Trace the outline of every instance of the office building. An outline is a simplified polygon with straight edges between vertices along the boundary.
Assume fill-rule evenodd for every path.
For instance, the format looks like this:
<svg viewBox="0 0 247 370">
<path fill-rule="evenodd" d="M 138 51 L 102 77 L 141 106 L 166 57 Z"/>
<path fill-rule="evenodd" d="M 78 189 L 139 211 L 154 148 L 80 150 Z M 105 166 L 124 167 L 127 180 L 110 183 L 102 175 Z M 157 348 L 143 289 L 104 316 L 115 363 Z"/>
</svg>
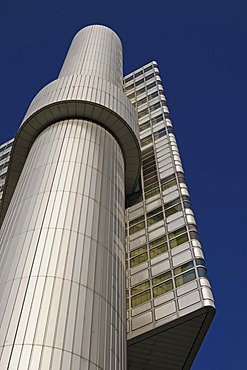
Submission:
<svg viewBox="0 0 247 370">
<path fill-rule="evenodd" d="M 114 32 L 103 26 L 89 26 L 78 32 L 72 43 L 58 78 L 43 88 L 31 103 L 15 138 L 0 147 L 1 180 L 4 185 L 1 203 L 1 259 L 0 282 L 1 286 L 0 339 L 1 369 L 31 370 L 36 369 L 76 370 L 83 369 L 125 370 L 144 369 L 189 369 L 215 313 L 213 298 L 193 212 L 170 116 L 157 64 L 153 61 L 125 77 L 123 90 L 121 41 Z"/>
</svg>

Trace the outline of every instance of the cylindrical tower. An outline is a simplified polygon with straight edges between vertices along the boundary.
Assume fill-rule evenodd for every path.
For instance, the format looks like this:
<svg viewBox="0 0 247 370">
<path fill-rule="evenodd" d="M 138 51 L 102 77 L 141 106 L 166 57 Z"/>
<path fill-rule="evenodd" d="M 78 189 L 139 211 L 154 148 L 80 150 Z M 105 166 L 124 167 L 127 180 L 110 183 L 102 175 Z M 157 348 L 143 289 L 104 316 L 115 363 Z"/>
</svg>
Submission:
<svg viewBox="0 0 247 370">
<path fill-rule="evenodd" d="M 124 197 L 136 187 L 140 169 L 140 155 L 137 118 L 134 110 L 122 91 L 122 51 L 120 39 L 113 31 L 103 26 L 89 26 L 79 32 L 74 38 L 58 79 L 43 88 L 32 102 L 20 128 L 15 141 L 3 203 L 0 266 L 0 369 L 5 370 L 37 370 L 126 369 L 125 252 Z"/>
</svg>

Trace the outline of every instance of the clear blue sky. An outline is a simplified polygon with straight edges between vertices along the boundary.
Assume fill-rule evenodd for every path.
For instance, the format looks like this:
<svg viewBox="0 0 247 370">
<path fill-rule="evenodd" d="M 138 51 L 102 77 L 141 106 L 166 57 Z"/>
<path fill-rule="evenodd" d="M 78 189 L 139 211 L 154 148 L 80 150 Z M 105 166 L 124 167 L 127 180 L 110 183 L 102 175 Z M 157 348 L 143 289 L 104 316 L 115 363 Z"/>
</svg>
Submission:
<svg viewBox="0 0 247 370">
<path fill-rule="evenodd" d="M 190 191 L 193 205 L 197 218 L 200 237 L 204 247 L 210 279 L 214 290 L 217 307 L 217 314 L 193 366 L 193 370 L 247 370 L 247 322 L 246 318 L 247 300 L 247 274 L 246 270 L 247 248 L 244 232 L 247 222 L 247 197 L 246 193 L 247 171 L 247 121 L 246 117 L 247 61 L 247 2 L 243 0 L 175 0 L 137 1 L 43 0 L 38 2 L 29 0 L 0 0 L 0 58 L 1 86 L 0 90 L 1 116 L 0 144 L 14 135 L 32 98 L 47 83 L 56 78 L 72 38 L 77 31 L 88 24 L 104 24 L 115 30 L 122 40 L 124 47 L 125 74 L 152 60 L 157 60 L 161 72 Z"/>
</svg>

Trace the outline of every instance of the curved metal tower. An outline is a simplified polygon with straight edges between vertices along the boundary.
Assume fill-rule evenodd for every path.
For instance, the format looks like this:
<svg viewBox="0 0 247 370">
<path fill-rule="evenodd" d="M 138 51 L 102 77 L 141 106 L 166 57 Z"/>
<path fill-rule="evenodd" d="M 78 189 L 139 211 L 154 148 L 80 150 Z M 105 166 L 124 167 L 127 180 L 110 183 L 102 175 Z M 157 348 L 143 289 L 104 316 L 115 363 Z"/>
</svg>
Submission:
<svg viewBox="0 0 247 370">
<path fill-rule="evenodd" d="M 122 89 L 122 49 L 120 40 L 114 32 L 106 27 L 97 25 L 84 28 L 74 38 L 58 79 L 50 83 L 40 91 L 31 104 L 15 139 L 3 202 L 1 238 L 1 254 L 0 285 L 2 289 L 0 328 L 1 369 L 32 370 L 126 369 L 126 326 L 125 289 L 125 225 L 124 221 L 125 197 L 135 189 L 140 173 L 140 152 L 138 135 L 139 131 L 136 113 Z"/>
</svg>

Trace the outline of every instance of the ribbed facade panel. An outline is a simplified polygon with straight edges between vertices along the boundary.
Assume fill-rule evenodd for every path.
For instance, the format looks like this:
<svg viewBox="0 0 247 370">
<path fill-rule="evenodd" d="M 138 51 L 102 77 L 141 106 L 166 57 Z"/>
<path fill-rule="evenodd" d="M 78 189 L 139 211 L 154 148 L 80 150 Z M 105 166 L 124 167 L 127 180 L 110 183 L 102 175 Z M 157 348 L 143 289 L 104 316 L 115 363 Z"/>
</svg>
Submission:
<svg viewBox="0 0 247 370">
<path fill-rule="evenodd" d="M 43 131 L 35 141 L 29 154 L 2 228 L 1 243 L 4 247 L 1 253 L 1 263 L 4 268 L 0 271 L 1 291 L 1 312 L 0 347 L 3 352 L 1 368 L 22 370 L 33 369 L 125 369 L 125 353 L 126 333 L 124 293 L 125 289 L 124 204 L 124 163 L 122 153 L 115 139 L 103 128 L 89 121 L 75 120 L 67 120 L 56 124 Z M 31 365 L 35 355 L 35 363 Z"/>
<path fill-rule="evenodd" d="M 77 33 L 72 42 L 68 53 L 69 57 L 65 61 L 60 72 L 59 77 L 63 77 L 69 75 L 80 75 L 84 74 L 88 76 L 94 76 L 110 82 L 122 89 L 122 78 L 123 74 L 122 67 L 122 46 L 119 37 L 108 28 L 103 26 L 98 25 L 97 27 L 87 27 Z M 104 57 L 99 58 L 95 58 L 95 53 Z"/>
</svg>

